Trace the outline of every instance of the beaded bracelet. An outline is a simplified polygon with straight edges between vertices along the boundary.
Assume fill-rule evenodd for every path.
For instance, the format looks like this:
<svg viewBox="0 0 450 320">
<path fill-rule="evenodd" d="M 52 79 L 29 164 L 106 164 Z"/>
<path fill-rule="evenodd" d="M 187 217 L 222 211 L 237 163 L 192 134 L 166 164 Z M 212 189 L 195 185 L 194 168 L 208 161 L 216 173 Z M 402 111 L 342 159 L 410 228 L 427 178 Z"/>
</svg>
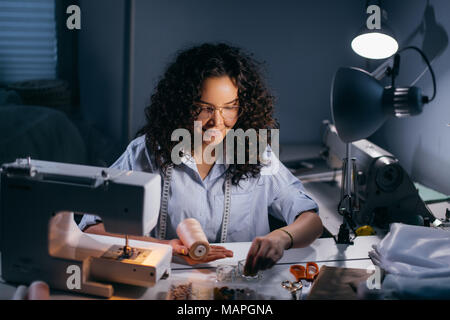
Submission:
<svg viewBox="0 0 450 320">
<path fill-rule="evenodd" d="M 285 250 L 288 250 L 293 247 L 293 237 L 287 230 L 283 229 L 279 229 L 279 230 L 284 232 L 289 236 L 291 241 L 290 244 L 290 246 Z"/>
</svg>

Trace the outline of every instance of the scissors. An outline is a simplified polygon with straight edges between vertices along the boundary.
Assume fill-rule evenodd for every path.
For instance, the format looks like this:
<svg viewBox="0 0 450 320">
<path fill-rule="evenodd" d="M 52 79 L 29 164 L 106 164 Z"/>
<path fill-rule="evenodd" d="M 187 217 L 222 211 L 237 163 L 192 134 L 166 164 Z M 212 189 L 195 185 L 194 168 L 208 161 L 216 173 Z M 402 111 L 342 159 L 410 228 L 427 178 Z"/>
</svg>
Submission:
<svg viewBox="0 0 450 320">
<path fill-rule="evenodd" d="M 292 282 L 288 280 L 286 280 L 281 282 L 281 286 L 290 292 L 293 300 L 297 300 L 297 296 L 296 292 L 299 290 L 301 291 L 303 287 L 303 285 L 302 283 L 298 281 L 296 282 Z"/>
<path fill-rule="evenodd" d="M 293 265 L 290 267 L 290 271 L 295 277 L 297 281 L 298 282 L 302 282 L 300 281 L 305 280 L 312 283 L 317 276 L 319 272 L 319 268 L 317 264 L 314 262 L 308 262 L 305 267 L 301 265 Z"/>
</svg>

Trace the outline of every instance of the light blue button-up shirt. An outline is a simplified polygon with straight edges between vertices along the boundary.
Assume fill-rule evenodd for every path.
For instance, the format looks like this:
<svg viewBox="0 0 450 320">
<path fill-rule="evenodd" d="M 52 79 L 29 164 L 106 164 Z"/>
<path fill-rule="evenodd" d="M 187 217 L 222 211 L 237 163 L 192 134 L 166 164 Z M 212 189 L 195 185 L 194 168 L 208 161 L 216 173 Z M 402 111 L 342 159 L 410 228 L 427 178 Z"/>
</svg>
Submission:
<svg viewBox="0 0 450 320">
<path fill-rule="evenodd" d="M 240 181 L 238 186 L 231 185 L 231 205 L 227 237 L 227 242 L 242 242 L 251 241 L 257 236 L 265 235 L 270 232 L 269 221 L 269 214 L 289 224 L 293 222 L 300 213 L 311 210 L 318 212 L 318 205 L 306 194 L 301 182 L 284 166 L 272 152 L 270 156 L 270 165 L 263 168 L 263 174 L 256 178 L 250 178 Z M 209 242 L 220 242 L 220 237 L 224 203 L 224 185 L 226 165 L 215 163 L 206 178 L 202 180 L 192 157 L 185 157 L 180 165 L 173 168 L 169 195 L 166 239 L 178 238 L 176 228 L 181 221 L 187 218 L 196 218 L 201 224 Z M 122 155 L 111 167 L 123 170 L 143 171 L 153 173 L 160 173 L 154 160 L 150 155 L 146 147 L 144 135 L 133 140 Z M 85 214 L 79 226 L 82 230 L 89 225 L 95 223 L 95 216 Z M 150 235 L 154 237 L 159 227 L 159 223 Z"/>
</svg>

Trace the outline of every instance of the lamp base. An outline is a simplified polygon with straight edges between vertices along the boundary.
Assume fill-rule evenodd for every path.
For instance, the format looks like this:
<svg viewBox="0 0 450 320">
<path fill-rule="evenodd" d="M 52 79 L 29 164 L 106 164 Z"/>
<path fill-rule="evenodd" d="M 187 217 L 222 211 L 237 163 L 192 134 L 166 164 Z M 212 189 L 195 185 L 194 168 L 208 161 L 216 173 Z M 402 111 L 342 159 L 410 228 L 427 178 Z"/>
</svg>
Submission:
<svg viewBox="0 0 450 320">
<path fill-rule="evenodd" d="M 345 223 L 344 223 L 340 225 L 338 236 L 337 234 L 337 239 L 336 243 L 339 244 L 346 244 L 353 245 L 354 243 L 350 238 L 350 233 Z"/>
</svg>

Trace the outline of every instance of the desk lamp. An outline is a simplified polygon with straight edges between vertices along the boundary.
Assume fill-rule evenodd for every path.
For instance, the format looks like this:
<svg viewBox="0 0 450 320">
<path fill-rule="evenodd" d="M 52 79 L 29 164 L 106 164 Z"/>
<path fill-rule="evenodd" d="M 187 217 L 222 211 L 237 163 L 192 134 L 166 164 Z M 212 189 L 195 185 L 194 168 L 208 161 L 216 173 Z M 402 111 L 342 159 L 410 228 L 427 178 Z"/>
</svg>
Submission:
<svg viewBox="0 0 450 320">
<path fill-rule="evenodd" d="M 406 117 L 420 114 L 423 109 L 423 105 L 432 101 L 436 94 L 436 85 L 435 76 L 427 57 L 419 48 L 410 46 L 403 49 L 395 54 L 393 66 L 386 69 L 385 74 L 391 77 L 391 85 L 385 87 L 371 74 L 364 70 L 356 68 L 340 68 L 335 74 L 332 85 L 331 100 L 332 117 L 339 137 L 346 145 L 346 157 L 343 164 L 342 175 L 341 198 L 338 208 L 339 213 L 345 218 L 339 232 L 337 242 L 351 244 L 348 227 L 353 229 L 355 225 L 352 219 L 353 214 L 359 210 L 359 206 L 357 198 L 356 182 L 355 159 L 351 159 L 351 142 L 366 138 L 376 132 L 389 117 Z M 395 79 L 399 72 L 400 60 L 400 53 L 408 49 L 412 49 L 420 53 L 431 73 L 433 84 L 433 94 L 431 98 L 422 94 L 421 89 L 417 87 L 395 87 Z M 352 200 L 352 183 L 355 198 Z"/>
</svg>

